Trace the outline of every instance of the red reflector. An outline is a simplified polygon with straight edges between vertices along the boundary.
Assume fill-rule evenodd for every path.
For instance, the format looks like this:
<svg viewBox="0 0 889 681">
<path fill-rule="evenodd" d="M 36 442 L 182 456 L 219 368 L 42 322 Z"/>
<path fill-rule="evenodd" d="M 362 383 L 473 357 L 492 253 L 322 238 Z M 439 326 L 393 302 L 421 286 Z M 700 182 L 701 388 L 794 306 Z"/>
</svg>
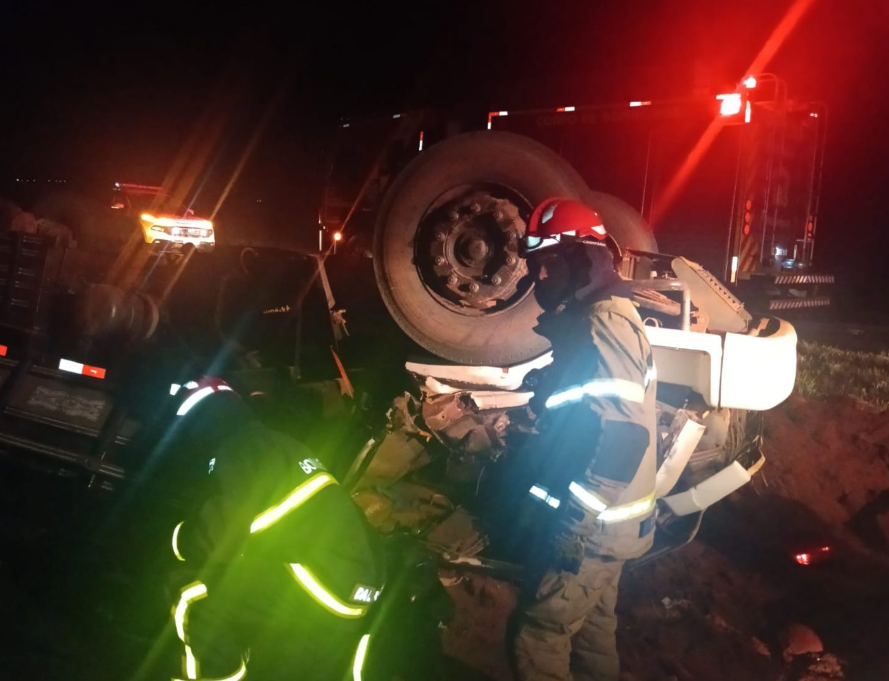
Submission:
<svg viewBox="0 0 889 681">
<path fill-rule="evenodd" d="M 4 345 L 0 345 L 0 356 L 4 357 L 7 355 L 8 347 Z"/>
<path fill-rule="evenodd" d="M 105 379 L 106 370 L 103 368 L 84 365 L 82 371 L 82 375 L 90 376 L 101 379 Z"/>
</svg>

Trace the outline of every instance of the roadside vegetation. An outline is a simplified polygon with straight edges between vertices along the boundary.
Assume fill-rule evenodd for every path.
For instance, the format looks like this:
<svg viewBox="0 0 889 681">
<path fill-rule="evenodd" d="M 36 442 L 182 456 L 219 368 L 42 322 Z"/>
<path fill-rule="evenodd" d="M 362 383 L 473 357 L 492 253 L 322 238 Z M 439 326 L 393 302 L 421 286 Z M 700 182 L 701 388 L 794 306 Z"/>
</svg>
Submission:
<svg viewBox="0 0 889 681">
<path fill-rule="evenodd" d="M 853 397 L 879 408 L 889 408 L 889 352 L 874 353 L 842 350 L 824 344 L 800 342 L 798 346 L 798 359 L 796 391 L 804 397 L 826 398 L 838 396 Z"/>
</svg>

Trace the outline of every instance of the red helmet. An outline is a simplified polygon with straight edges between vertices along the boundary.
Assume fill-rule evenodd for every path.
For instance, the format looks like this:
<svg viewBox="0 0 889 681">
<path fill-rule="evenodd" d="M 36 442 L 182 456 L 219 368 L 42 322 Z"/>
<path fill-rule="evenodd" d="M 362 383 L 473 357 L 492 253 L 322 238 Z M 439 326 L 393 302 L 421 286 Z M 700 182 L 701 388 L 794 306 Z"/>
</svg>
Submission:
<svg viewBox="0 0 889 681">
<path fill-rule="evenodd" d="M 530 218 L 524 240 L 525 252 L 530 253 L 544 248 L 562 243 L 561 239 L 564 235 L 572 239 L 594 244 L 604 244 L 607 234 L 601 218 L 595 211 L 580 201 L 562 198 L 552 198 L 544 201 L 536 207 Z"/>
</svg>

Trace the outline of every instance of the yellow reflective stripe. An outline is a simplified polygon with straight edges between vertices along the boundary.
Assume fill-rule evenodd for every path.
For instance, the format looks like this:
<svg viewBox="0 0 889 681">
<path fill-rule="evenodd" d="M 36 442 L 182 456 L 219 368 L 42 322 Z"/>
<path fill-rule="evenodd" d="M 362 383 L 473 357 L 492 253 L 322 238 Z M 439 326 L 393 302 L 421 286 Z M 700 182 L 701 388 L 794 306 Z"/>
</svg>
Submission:
<svg viewBox="0 0 889 681">
<path fill-rule="evenodd" d="M 353 663 L 353 681 L 362 681 L 362 672 L 367 652 L 370 636 L 369 634 L 365 634 L 361 638 L 357 647 Z"/>
<path fill-rule="evenodd" d="M 654 492 L 642 498 L 619 506 L 609 507 L 603 498 L 573 481 L 569 486 L 570 493 L 587 509 L 598 514 L 597 519 L 604 523 L 619 522 L 646 515 L 653 510 L 656 502 Z"/>
<path fill-rule="evenodd" d="M 321 472 L 298 486 L 281 502 L 258 515 L 251 524 L 250 532 L 254 533 L 265 529 L 305 502 L 326 486 L 337 484 L 335 479 L 329 473 Z"/>
<path fill-rule="evenodd" d="M 186 644 L 185 647 L 185 666 L 187 679 L 194 680 L 198 678 L 198 666 L 197 661 L 190 646 Z"/>
<path fill-rule="evenodd" d="M 198 664 L 187 641 L 186 632 L 187 613 L 190 604 L 205 597 L 207 593 L 207 586 L 200 582 L 196 582 L 183 588 L 180 594 L 180 599 L 173 612 L 175 626 L 178 636 L 185 646 L 184 663 L 185 672 L 188 679 L 196 679 L 198 674 Z"/>
<path fill-rule="evenodd" d="M 207 586 L 200 582 L 196 582 L 182 589 L 180 595 L 180 599 L 174 611 L 174 620 L 179 638 L 184 642 L 186 641 L 185 634 L 185 625 L 188 607 L 193 602 L 207 596 Z"/>
<path fill-rule="evenodd" d="M 297 581 L 312 597 L 317 602 L 330 612 L 344 618 L 360 618 L 366 613 L 366 607 L 350 605 L 341 601 L 329 591 L 301 564 L 295 563 L 289 565 Z"/>
<path fill-rule="evenodd" d="M 202 678 L 201 681 L 239 681 L 245 677 L 247 672 L 247 667 L 246 662 L 242 657 L 240 668 L 230 676 L 218 678 Z M 183 680 L 174 678 L 172 681 L 185 681 Z"/>
<path fill-rule="evenodd" d="M 178 524 L 174 529 L 172 539 L 172 549 L 174 554 L 178 560 L 184 562 L 185 558 L 182 556 L 178 546 L 178 537 L 181 529 L 184 524 L 184 521 Z"/>
</svg>

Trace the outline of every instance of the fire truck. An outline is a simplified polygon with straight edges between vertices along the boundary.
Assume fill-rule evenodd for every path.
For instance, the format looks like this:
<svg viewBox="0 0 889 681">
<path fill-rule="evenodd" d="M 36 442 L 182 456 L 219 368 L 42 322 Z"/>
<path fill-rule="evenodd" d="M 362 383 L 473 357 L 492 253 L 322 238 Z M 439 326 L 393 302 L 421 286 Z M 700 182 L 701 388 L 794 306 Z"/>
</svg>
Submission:
<svg viewBox="0 0 889 681">
<path fill-rule="evenodd" d="M 409 160 L 459 131 L 476 130 L 513 133 L 541 143 L 570 165 L 590 189 L 619 198 L 649 225 L 659 250 L 686 256 L 713 273 L 751 307 L 763 312 L 828 306 L 833 276 L 818 269 L 814 253 L 828 111 L 823 104 L 789 97 L 786 83 L 770 73 L 746 76 L 733 91 L 672 99 L 627 101 L 603 104 L 559 103 L 547 109 L 405 113 L 364 121 L 343 122 L 330 156 L 329 181 L 320 214 L 321 225 L 333 234 L 365 231 L 392 176 Z M 653 248 L 654 241 L 633 245 Z"/>
</svg>

